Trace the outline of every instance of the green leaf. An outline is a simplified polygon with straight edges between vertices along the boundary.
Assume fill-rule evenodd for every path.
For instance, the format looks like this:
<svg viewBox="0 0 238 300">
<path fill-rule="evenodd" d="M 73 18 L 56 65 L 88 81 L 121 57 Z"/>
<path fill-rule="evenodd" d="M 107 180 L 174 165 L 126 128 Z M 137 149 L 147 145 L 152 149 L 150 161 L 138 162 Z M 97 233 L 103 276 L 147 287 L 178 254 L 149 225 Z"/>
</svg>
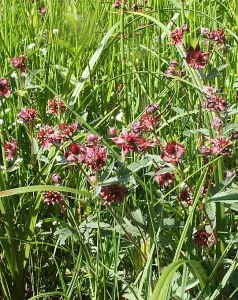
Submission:
<svg viewBox="0 0 238 300">
<path fill-rule="evenodd" d="M 221 71 L 229 66 L 229 64 L 226 64 L 222 65 L 218 67 L 211 70 L 205 78 L 205 80 L 210 80 L 215 78 L 219 76 L 220 75 L 220 71 Z"/>
<path fill-rule="evenodd" d="M 179 260 L 174 262 L 164 269 L 156 285 L 150 300 L 166 300 L 167 298 L 167 294 L 169 287 L 172 282 L 175 272 L 182 266 L 186 264 L 193 274 L 199 281 L 201 287 L 202 289 L 205 285 L 208 278 L 204 270 L 200 264 L 196 261 L 192 260 Z M 210 287 L 208 287 L 207 290 L 208 294 L 210 291 Z"/>
<path fill-rule="evenodd" d="M 80 191 L 76 189 L 66 187 L 50 185 L 34 185 L 36 186 L 31 186 L 16 188 L 3 191 L 0 192 L 0 198 L 16 195 L 27 193 L 37 192 L 54 191 L 58 191 L 82 195 L 86 197 L 91 197 L 91 195 L 89 192 L 85 191 Z"/>
<path fill-rule="evenodd" d="M 231 204 L 238 202 L 238 190 L 232 189 L 230 189 L 230 190 L 223 192 L 215 194 L 212 198 L 209 199 L 209 201 L 214 202 L 220 202 L 224 203 Z"/>
</svg>

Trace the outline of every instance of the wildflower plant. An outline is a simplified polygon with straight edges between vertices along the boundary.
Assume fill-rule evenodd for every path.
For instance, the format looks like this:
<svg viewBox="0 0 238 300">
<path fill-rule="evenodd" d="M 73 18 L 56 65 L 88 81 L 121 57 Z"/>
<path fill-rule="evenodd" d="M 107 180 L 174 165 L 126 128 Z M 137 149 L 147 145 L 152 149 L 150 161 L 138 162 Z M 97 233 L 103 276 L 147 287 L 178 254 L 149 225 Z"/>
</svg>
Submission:
<svg viewBox="0 0 238 300">
<path fill-rule="evenodd" d="M 235 62 L 238 56 L 236 22 L 237 6 L 231 1 L 194 1 L 192 10 L 188 0 L 175 5 L 175 1 L 118 1 L 57 1 L 37 3 L 5 0 L 0 11 L 1 34 L 0 129 L 0 298 L 16 300 L 41 298 L 84 299 L 231 299 L 237 295 L 236 279 L 237 259 L 237 209 L 238 195 L 237 162 L 238 131 L 237 116 L 237 69 Z"/>
</svg>

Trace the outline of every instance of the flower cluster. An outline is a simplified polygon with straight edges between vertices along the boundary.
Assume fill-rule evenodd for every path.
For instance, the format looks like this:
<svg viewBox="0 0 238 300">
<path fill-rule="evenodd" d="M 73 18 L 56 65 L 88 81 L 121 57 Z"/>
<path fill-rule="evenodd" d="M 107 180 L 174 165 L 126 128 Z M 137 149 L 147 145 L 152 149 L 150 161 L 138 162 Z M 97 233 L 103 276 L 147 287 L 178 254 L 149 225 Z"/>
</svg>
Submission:
<svg viewBox="0 0 238 300">
<path fill-rule="evenodd" d="M 193 198 L 192 193 L 187 185 L 184 185 L 182 188 L 182 190 L 179 196 L 180 200 L 181 201 L 183 205 L 191 205 L 193 202 Z"/>
<path fill-rule="evenodd" d="M 113 185 L 103 186 L 101 190 L 100 195 L 105 204 L 114 203 L 119 203 L 123 202 L 124 198 L 128 195 L 128 188 L 122 185 L 118 184 L 111 184 Z"/>
<path fill-rule="evenodd" d="M 102 145 L 98 143 L 95 143 L 95 139 L 93 144 L 90 143 L 85 145 L 83 144 L 76 143 L 72 143 L 67 151 L 65 151 L 65 158 L 67 162 L 78 162 L 86 164 L 89 169 L 94 170 L 100 170 L 105 166 L 107 158 L 107 149 Z M 100 141 L 99 137 L 97 141 Z"/>
<path fill-rule="evenodd" d="M 6 78 L 2 78 L 1 80 L 0 78 L 0 96 L 5 96 L 3 97 L 8 98 L 10 95 L 10 89 L 8 84 L 8 80 Z"/>
<path fill-rule="evenodd" d="M 49 149 L 52 144 L 59 145 L 66 141 L 67 140 L 77 131 L 78 127 L 78 123 L 75 123 L 67 125 L 63 123 L 56 128 L 46 125 L 41 128 L 40 129 L 37 134 L 38 139 L 42 147 Z"/>
<path fill-rule="evenodd" d="M 228 104 L 226 100 L 221 97 L 217 94 L 217 89 L 212 87 L 206 86 L 203 88 L 204 94 L 205 92 L 206 101 L 204 101 L 204 107 L 209 111 L 223 111 L 227 108 Z"/>
<path fill-rule="evenodd" d="M 44 193 L 43 194 L 43 202 L 48 205 L 60 204 L 64 203 L 65 200 L 62 194 L 57 191 L 49 191 Z"/>
<path fill-rule="evenodd" d="M 170 62 L 168 69 L 167 68 L 166 74 L 172 76 L 176 76 L 180 77 L 184 76 L 184 72 L 180 70 L 177 70 L 176 67 L 178 66 L 178 62 L 174 60 Z"/>
<path fill-rule="evenodd" d="M 188 32 L 189 30 L 189 26 L 186 24 L 182 26 L 183 27 L 177 28 L 175 29 L 171 32 L 170 37 L 171 38 L 174 45 L 182 45 L 183 40 L 183 36 L 184 32 Z"/>
<path fill-rule="evenodd" d="M 211 31 L 207 28 L 201 28 L 201 34 L 207 38 L 207 40 L 210 40 L 216 42 L 220 44 L 225 44 L 225 36 L 224 31 L 220 29 L 216 29 Z"/>
<path fill-rule="evenodd" d="M 204 230 L 196 230 L 193 235 L 194 242 L 198 244 L 201 247 L 209 247 L 211 243 L 212 233 L 210 233 Z"/>
<path fill-rule="evenodd" d="M 139 119 L 131 124 L 130 130 L 123 130 L 119 136 L 112 138 L 112 141 L 118 145 L 122 150 L 122 154 L 123 158 L 128 152 L 134 152 L 139 153 L 148 151 L 156 145 L 155 141 L 151 139 L 144 136 L 145 133 L 150 132 L 154 132 L 160 121 L 160 117 L 156 114 L 159 108 L 158 104 L 151 104 L 146 108 L 145 113 L 141 115 Z"/>
<path fill-rule="evenodd" d="M 6 153 L 6 158 L 7 160 L 11 160 L 16 156 L 18 149 L 18 144 L 16 139 L 12 139 L 12 141 L 10 142 L 7 141 L 4 146 L 4 149 Z"/>
<path fill-rule="evenodd" d="M 168 172 L 165 170 L 169 167 L 168 166 L 164 166 L 155 169 L 155 174 L 154 176 L 155 180 L 160 186 L 165 187 L 169 186 L 170 185 L 174 182 L 175 178 L 175 176 L 172 172 Z M 164 173 L 163 171 L 164 169 Z"/>
<path fill-rule="evenodd" d="M 10 58 L 10 61 L 13 66 L 19 69 L 20 69 L 20 71 L 25 73 L 26 71 L 26 65 L 27 61 L 25 56 L 22 55 L 16 58 Z"/>
<path fill-rule="evenodd" d="M 23 122 L 31 122 L 35 120 L 37 116 L 37 111 L 33 108 L 29 108 L 25 107 L 27 108 L 22 108 L 18 115 L 19 119 Z"/>
<path fill-rule="evenodd" d="M 224 136 L 220 136 L 219 138 L 213 139 L 210 138 L 211 147 L 209 148 L 206 146 L 202 146 L 200 150 L 201 154 L 206 155 L 216 155 L 214 156 L 221 155 L 228 155 L 230 158 L 231 154 L 231 148 L 232 142 L 225 137 Z"/>
<path fill-rule="evenodd" d="M 163 150 L 161 154 L 161 159 L 162 157 L 163 161 L 171 163 L 178 163 L 179 161 L 183 156 L 185 151 L 185 147 L 174 141 L 170 141 Z"/>
<path fill-rule="evenodd" d="M 55 98 L 49 100 L 48 103 L 48 107 L 47 114 L 53 114 L 57 115 L 66 109 L 66 106 L 62 100 L 59 96 L 58 96 L 54 97 Z"/>
</svg>

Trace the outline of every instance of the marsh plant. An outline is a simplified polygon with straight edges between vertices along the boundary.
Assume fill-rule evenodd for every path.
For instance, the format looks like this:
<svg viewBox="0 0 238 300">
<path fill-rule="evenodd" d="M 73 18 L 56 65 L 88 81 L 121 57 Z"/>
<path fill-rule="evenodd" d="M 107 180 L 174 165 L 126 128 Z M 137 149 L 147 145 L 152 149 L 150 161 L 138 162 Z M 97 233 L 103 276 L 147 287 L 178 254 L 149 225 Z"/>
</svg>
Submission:
<svg viewBox="0 0 238 300">
<path fill-rule="evenodd" d="M 178 0 L 106 1 L 76 0 L 16 1 L 4 0 L 0 9 L 1 68 L 0 81 L 0 292 L 1 299 L 17 300 L 26 299 L 132 299 L 136 300 L 195 299 L 238 299 L 237 279 L 237 220 L 238 202 L 237 157 L 238 121 L 237 117 L 238 69 L 238 13 L 235 1 Z"/>
</svg>

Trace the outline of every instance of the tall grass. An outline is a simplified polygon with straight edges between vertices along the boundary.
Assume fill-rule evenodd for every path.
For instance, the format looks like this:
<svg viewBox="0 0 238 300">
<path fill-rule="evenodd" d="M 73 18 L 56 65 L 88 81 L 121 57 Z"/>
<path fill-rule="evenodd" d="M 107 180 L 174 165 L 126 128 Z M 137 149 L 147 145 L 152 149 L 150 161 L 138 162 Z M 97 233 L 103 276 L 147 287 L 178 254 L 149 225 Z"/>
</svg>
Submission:
<svg viewBox="0 0 238 300">
<path fill-rule="evenodd" d="M 0 294 L 3 299 L 152 299 L 237 299 L 237 212 L 238 208 L 237 161 L 237 137 L 233 139 L 229 154 L 224 148 L 216 155 L 201 155 L 202 145 L 209 145 L 209 139 L 224 135 L 229 140 L 237 134 L 238 47 L 238 13 L 235 1 L 223 0 L 156 0 L 142 1 L 135 9 L 133 1 L 122 0 L 120 8 L 115 8 L 112 1 L 68 0 L 24 1 L 2 0 L 0 19 L 1 78 L 8 78 L 11 93 L 10 98 L 0 96 L 1 139 L 0 200 L 0 282 Z M 108 134 L 109 127 L 117 127 L 117 135 L 148 111 L 146 107 L 154 103 L 160 104 L 157 114 L 160 124 L 146 135 L 156 141 L 156 146 L 148 153 L 131 152 L 124 156 Z M 65 153 L 72 143 L 85 144 L 89 132 L 101 136 L 101 144 L 106 147 L 108 156 L 103 171 L 94 172 L 81 163 L 67 163 Z M 55 127 L 61 123 L 70 124 L 75 122 L 80 123 L 80 129 L 63 143 L 54 144 L 48 149 L 42 147 L 37 134 L 44 125 Z M 184 156 L 176 163 L 168 163 L 164 172 L 174 174 L 173 184 L 161 187 L 155 180 L 156 170 L 165 164 L 162 159 L 162 150 L 172 140 L 185 147 Z M 206 95 L 203 86 L 217 87 L 218 92 L 229 104 L 224 111 L 211 111 L 205 108 Z M 121 203 L 109 204 L 103 201 L 103 187 L 117 183 L 127 187 L 129 194 Z M 185 59 L 189 47 L 198 45 L 210 54 L 205 68 L 195 70 Z M 200 33 L 201 28 L 223 29 L 226 37 L 225 47 L 207 40 Z M 189 32 L 183 35 L 183 46 L 172 44 L 170 31 L 189 23 Z M 63 113 L 48 115 L 48 100 L 60 96 L 66 108 Z M 64 204 L 46 205 L 43 200 L 46 191 L 58 191 L 64 195 Z M 37 119 L 33 122 L 21 124 L 18 114 L 25 107 L 34 107 L 37 111 Z M 21 55 L 27 58 L 26 73 L 13 66 L 10 59 Z M 18 149 L 12 160 L 7 160 L 6 143 L 17 139 Z M 172 60 L 178 61 L 177 71 L 183 71 L 183 75 L 167 73 Z M 216 117 L 222 118 L 223 126 L 219 133 L 210 125 Z M 211 237 L 203 244 L 197 242 L 195 230 Z M 185 203 L 181 196 L 184 187 L 189 187 L 190 202 Z M 52 174 L 60 174 L 62 181 L 53 185 Z"/>
</svg>

